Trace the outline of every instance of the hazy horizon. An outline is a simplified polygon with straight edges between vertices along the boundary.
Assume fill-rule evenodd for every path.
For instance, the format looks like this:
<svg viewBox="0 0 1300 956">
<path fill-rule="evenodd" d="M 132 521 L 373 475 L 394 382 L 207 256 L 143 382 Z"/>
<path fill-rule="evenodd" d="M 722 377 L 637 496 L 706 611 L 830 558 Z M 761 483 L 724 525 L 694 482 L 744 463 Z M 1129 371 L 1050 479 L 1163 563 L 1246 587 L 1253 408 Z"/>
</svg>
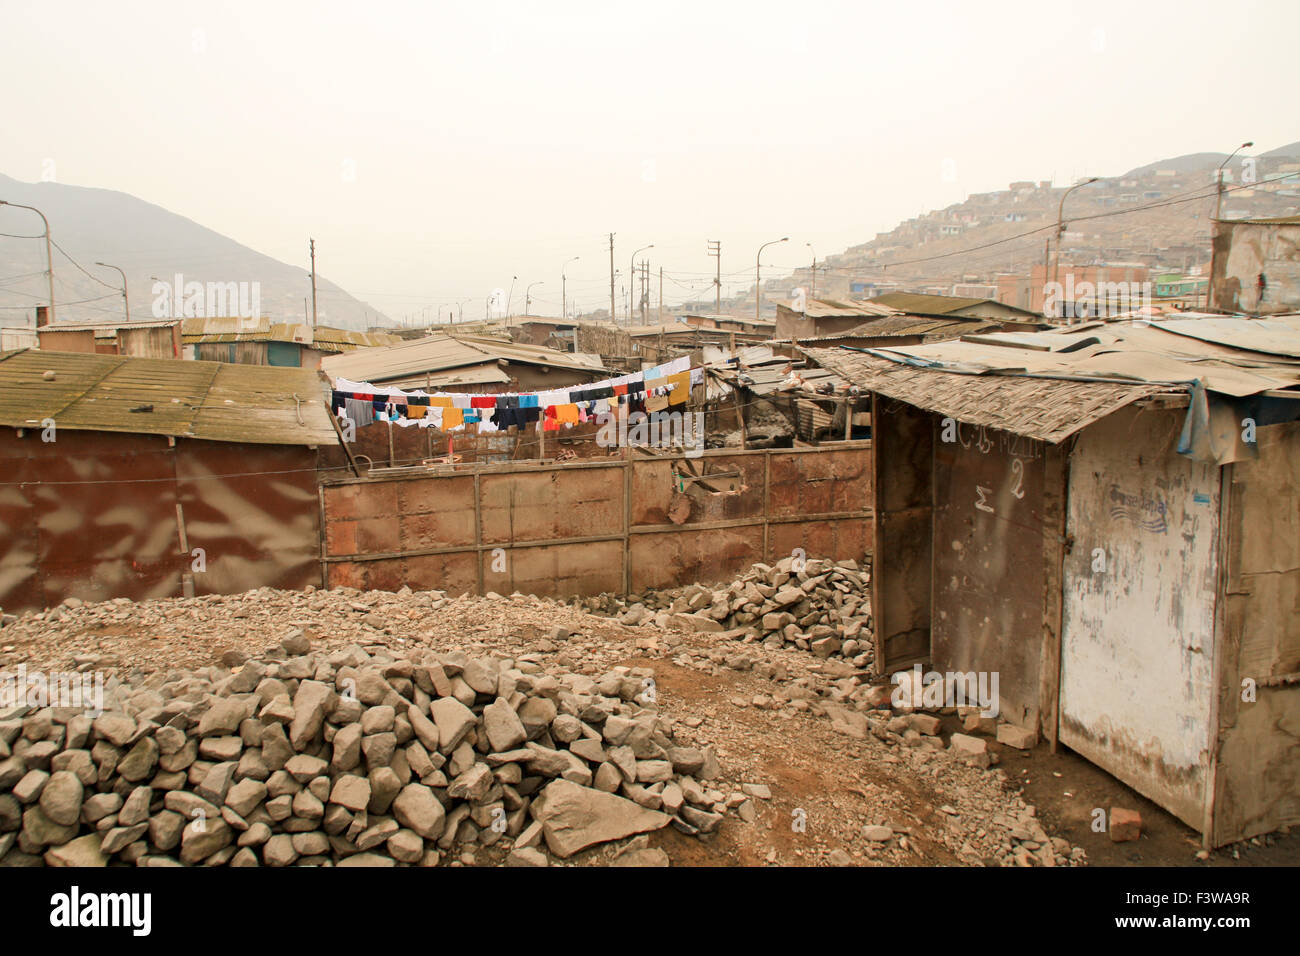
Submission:
<svg viewBox="0 0 1300 956">
<path fill-rule="evenodd" d="M 585 311 L 609 306 L 609 231 L 621 280 L 634 249 L 649 245 L 653 287 L 663 266 L 667 301 L 711 294 L 707 240 L 721 240 L 725 294 L 750 286 L 758 245 L 789 235 L 763 254 L 768 277 L 819 259 L 870 239 L 908 217 L 1020 179 L 1068 182 L 1085 175 L 1111 176 L 1166 156 L 1233 149 L 1250 139 L 1256 155 L 1300 138 L 1278 101 L 1293 82 L 1288 56 L 1300 23 L 1300 4 L 1264 3 L 1239 14 L 1208 3 L 1135 6 L 1105 1 L 1077 11 L 1028 3 L 985 8 L 943 3 L 879 9 L 846 3 L 726 6 L 668 3 L 648 12 L 594 4 L 350 5 L 136 4 L 128 17 L 99 5 L 10 3 L 0 48 L 12 76 L 0 172 L 26 182 L 45 179 L 130 193 L 306 270 L 308 237 L 316 239 L 319 273 L 391 317 L 465 300 L 465 317 L 478 317 L 489 292 L 515 284 L 515 312 L 532 282 L 536 313 L 559 314 L 561 268 L 568 259 L 569 294 Z M 1222 57 L 1251 65 L 1240 77 L 1222 68 Z"/>
</svg>

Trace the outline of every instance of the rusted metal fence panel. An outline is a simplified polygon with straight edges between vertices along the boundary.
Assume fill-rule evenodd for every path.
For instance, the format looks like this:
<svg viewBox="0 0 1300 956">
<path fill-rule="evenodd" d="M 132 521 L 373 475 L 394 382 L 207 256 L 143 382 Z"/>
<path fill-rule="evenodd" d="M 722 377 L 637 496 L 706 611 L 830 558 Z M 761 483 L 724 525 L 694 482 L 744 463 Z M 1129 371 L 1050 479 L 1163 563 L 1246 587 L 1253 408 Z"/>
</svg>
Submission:
<svg viewBox="0 0 1300 956">
<path fill-rule="evenodd" d="M 692 581 L 721 581 L 756 561 L 775 561 L 801 547 L 808 556 L 860 559 L 869 550 L 872 537 L 871 442 L 852 442 L 826 449 L 717 451 L 689 458 L 681 454 L 598 460 L 450 466 L 429 473 L 351 478 L 332 472 L 322 475 L 323 562 L 327 584 L 396 589 L 404 584 L 473 593 L 521 591 L 541 595 L 565 596 L 669 587 Z"/>
<path fill-rule="evenodd" d="M 181 439 L 175 449 L 176 495 L 184 524 L 184 569 L 193 575 L 195 593 L 236 593 L 260 587 L 298 589 L 321 582 L 319 559 L 319 510 L 316 489 L 316 452 L 304 446 L 232 444 Z M 194 550 L 201 547 L 204 571 L 194 572 Z"/>
</svg>

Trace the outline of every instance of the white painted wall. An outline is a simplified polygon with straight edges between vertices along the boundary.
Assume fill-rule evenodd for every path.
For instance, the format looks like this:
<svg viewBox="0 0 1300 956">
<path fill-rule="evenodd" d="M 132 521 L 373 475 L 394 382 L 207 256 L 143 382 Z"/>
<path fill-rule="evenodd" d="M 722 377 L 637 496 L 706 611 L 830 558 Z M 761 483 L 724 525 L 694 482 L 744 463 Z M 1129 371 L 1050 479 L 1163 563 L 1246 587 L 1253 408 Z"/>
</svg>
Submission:
<svg viewBox="0 0 1300 956">
<path fill-rule="evenodd" d="M 1214 686 L 1214 615 L 1220 472 L 1217 466 L 1192 462 L 1173 451 L 1182 412 L 1124 410 L 1083 431 L 1070 462 L 1068 532 L 1075 541 L 1065 560 L 1060 740 L 1197 828 L 1201 827 L 1210 741 L 1209 723 Z M 1104 553 L 1105 571 L 1093 570 Z"/>
</svg>

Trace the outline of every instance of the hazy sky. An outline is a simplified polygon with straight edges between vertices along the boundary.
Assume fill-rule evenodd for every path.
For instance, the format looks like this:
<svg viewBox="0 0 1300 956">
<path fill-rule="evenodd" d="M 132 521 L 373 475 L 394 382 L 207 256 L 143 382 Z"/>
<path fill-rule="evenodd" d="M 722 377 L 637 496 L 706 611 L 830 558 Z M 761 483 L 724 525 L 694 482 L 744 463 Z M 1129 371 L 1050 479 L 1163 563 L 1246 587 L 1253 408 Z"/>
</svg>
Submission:
<svg viewBox="0 0 1300 956">
<path fill-rule="evenodd" d="M 1113 175 L 1157 159 L 1197 151 L 1226 151 L 1251 138 L 1260 152 L 1298 139 L 1294 45 L 1300 29 L 1298 2 L 890 3 L 843 2 L 473 3 L 80 3 L 0 1 L 0 53 L 6 92 L 0 135 L 0 171 L 29 182 L 50 170 L 59 182 L 121 190 L 170 209 L 279 259 L 306 264 L 308 235 L 316 238 L 320 273 L 393 316 L 467 298 L 466 315 L 482 316 L 484 297 L 516 276 L 516 312 L 526 284 L 538 281 L 534 311 L 559 313 L 561 265 L 569 258 L 569 293 L 586 309 L 608 305 L 608 232 L 615 231 L 615 266 L 625 273 L 632 250 L 653 243 L 651 269 L 665 268 L 667 301 L 710 292 L 706 240 L 721 239 L 728 292 L 751 282 L 756 248 L 768 239 L 791 238 L 763 255 L 767 275 L 820 257 L 864 241 L 905 218 L 1017 180 Z"/>
</svg>

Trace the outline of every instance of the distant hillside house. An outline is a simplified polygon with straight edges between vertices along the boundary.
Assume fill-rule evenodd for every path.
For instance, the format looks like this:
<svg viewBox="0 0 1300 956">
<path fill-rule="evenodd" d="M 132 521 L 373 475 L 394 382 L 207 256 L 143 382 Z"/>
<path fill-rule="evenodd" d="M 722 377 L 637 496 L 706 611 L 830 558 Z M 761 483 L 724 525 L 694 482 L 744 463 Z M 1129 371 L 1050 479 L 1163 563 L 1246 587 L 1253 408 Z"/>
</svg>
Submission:
<svg viewBox="0 0 1300 956">
<path fill-rule="evenodd" d="M 318 369 L 324 357 L 366 348 L 394 344 L 399 338 L 386 332 L 363 332 L 297 323 L 271 323 L 264 317 L 256 320 L 233 317 L 185 319 L 180 332 L 186 358 L 249 365 Z"/>
<path fill-rule="evenodd" d="M 773 338 L 777 340 L 801 340 L 842 334 L 856 328 L 869 319 L 898 314 L 899 310 L 883 305 L 876 305 L 854 300 L 809 299 L 804 302 L 802 310 L 796 307 L 797 303 L 792 300 L 778 302 L 776 323 Z"/>
<path fill-rule="evenodd" d="M 142 321 L 107 323 L 55 323 L 38 326 L 36 330 L 37 345 L 41 350 L 93 354 L 175 359 L 182 357 L 181 320 L 164 319 Z"/>
</svg>

